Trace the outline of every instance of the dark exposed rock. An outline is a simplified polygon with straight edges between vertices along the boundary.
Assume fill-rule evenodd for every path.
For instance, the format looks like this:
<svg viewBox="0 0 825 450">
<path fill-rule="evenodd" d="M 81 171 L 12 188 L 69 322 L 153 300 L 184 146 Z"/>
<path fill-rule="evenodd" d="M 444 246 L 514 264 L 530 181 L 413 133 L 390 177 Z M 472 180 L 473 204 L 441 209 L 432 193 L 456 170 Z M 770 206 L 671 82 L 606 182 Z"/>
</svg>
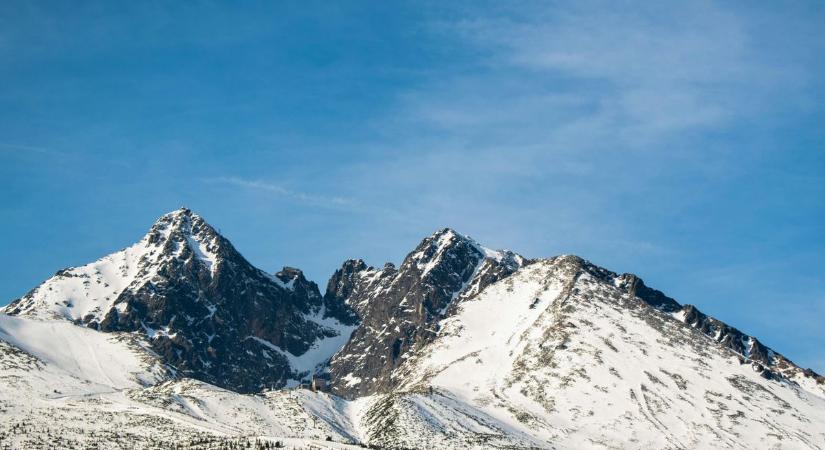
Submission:
<svg viewBox="0 0 825 450">
<path fill-rule="evenodd" d="M 625 289 L 631 295 L 639 298 L 649 305 L 668 313 L 677 311 L 681 309 L 681 305 L 673 299 L 667 296 L 660 291 L 647 287 L 642 279 L 632 274 L 622 274 L 619 278 L 618 287 Z"/>
<path fill-rule="evenodd" d="M 526 262 L 520 256 L 507 252 L 490 253 L 472 240 L 449 229 L 443 229 L 425 239 L 408 255 L 397 269 L 389 264 L 380 270 L 368 266 L 361 260 L 349 260 L 331 277 L 325 298 L 341 300 L 357 315 L 360 325 L 344 348 L 330 361 L 330 371 L 333 392 L 346 397 L 352 397 L 391 390 L 398 382 L 392 378 L 393 371 L 403 362 L 405 357 L 431 342 L 438 332 L 437 322 L 450 313 L 457 302 L 475 295 L 488 285 L 511 274 Z"/>
<path fill-rule="evenodd" d="M 348 260 L 343 264 L 342 268 L 337 270 L 329 280 L 324 297 L 324 302 L 327 311 L 339 318 L 344 323 L 348 325 L 353 325 L 357 323 L 359 318 L 356 312 L 350 305 L 348 301 L 354 290 L 357 286 L 359 274 L 367 269 L 367 265 L 361 260 Z"/>
<path fill-rule="evenodd" d="M 683 321 L 687 324 L 699 330 L 704 334 L 711 337 L 722 345 L 746 357 L 750 360 L 760 363 L 765 366 L 769 366 L 773 364 L 772 353 L 760 342 L 756 339 L 743 333 L 737 329 L 726 324 L 714 318 L 707 316 L 692 305 L 685 305 L 681 310 L 683 317 Z"/>
</svg>

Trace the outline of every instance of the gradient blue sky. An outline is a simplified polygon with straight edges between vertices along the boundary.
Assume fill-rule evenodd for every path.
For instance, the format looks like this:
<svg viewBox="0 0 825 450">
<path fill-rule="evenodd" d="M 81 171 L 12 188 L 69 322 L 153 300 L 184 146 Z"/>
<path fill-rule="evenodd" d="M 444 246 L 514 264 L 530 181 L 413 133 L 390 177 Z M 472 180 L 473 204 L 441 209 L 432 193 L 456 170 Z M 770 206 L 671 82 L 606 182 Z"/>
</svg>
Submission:
<svg viewBox="0 0 825 450">
<path fill-rule="evenodd" d="M 399 261 L 422 237 L 448 225 L 492 247 L 513 249 L 531 257 L 575 253 L 618 272 L 634 272 L 659 289 L 755 335 L 803 365 L 825 373 L 825 57 L 825 12 L 822 2 L 469 2 L 242 2 L 242 7 L 216 2 L 56 2 L 4 1 L 0 5 L 0 305 L 21 295 L 60 268 L 85 263 L 139 240 L 158 215 L 186 204 L 220 229 L 250 261 L 269 272 L 293 264 L 322 285 L 344 258 L 361 257 L 374 265 Z"/>
</svg>

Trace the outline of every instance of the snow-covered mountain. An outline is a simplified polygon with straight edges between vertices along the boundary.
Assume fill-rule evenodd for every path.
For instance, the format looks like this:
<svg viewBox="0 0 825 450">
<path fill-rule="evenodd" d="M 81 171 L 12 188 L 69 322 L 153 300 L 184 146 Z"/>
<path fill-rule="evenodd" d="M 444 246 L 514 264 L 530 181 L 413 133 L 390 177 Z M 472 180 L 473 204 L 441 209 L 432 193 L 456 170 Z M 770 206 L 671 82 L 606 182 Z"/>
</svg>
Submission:
<svg viewBox="0 0 825 450">
<path fill-rule="evenodd" d="M 352 329 L 328 314 L 316 284 L 307 281 L 298 269 L 286 268 L 272 276 L 252 266 L 219 234 L 197 214 L 184 208 L 162 216 L 138 243 L 85 266 L 60 270 L 51 278 L 5 308 L 7 315 L 40 319 L 62 318 L 103 332 L 122 331 L 143 334 L 166 364 L 180 374 L 241 392 L 257 392 L 265 388 L 280 387 L 300 379 L 344 344 Z"/>
<path fill-rule="evenodd" d="M 573 255 L 530 260 L 511 252 L 490 250 L 454 230 L 443 229 L 424 239 L 398 266 L 370 267 L 361 260 L 348 260 L 331 277 L 324 295 L 296 269 L 286 268 L 273 276 L 255 268 L 199 216 L 183 208 L 162 217 L 139 243 L 86 266 L 63 270 L 5 309 L 0 321 L 0 444 L 15 448 L 221 448 L 233 445 L 265 447 L 279 441 L 287 447 L 350 448 L 368 444 L 376 448 L 825 448 L 825 378 L 800 367 L 752 337 L 646 286 L 637 276 L 611 272 Z M 312 375 L 329 383 L 331 393 L 287 388 Z"/>
</svg>

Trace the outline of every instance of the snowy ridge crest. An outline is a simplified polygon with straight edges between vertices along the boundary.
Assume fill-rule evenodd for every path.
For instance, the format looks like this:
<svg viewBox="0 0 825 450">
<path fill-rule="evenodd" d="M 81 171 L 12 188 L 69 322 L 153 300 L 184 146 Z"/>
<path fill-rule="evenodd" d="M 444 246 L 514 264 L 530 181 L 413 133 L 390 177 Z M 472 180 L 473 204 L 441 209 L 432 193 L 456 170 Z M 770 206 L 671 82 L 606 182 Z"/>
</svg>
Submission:
<svg viewBox="0 0 825 450">
<path fill-rule="evenodd" d="M 141 240 L 135 244 L 84 266 L 62 269 L 35 289 L 6 307 L 5 312 L 9 314 L 45 318 L 63 318 L 86 322 L 100 322 L 115 306 L 119 297 L 127 290 L 134 290 L 154 280 L 163 264 L 173 260 L 185 260 L 190 259 L 213 277 L 220 261 L 219 255 L 222 237 L 199 216 L 185 207 L 161 216 Z"/>
</svg>

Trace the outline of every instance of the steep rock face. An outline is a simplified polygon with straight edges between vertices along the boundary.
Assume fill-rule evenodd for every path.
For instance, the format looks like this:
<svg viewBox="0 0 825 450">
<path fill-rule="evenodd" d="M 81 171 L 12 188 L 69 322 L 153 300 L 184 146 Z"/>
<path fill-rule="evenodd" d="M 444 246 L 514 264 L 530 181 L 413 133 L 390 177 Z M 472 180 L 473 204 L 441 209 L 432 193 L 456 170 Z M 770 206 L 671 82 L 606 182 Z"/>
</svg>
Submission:
<svg viewBox="0 0 825 450">
<path fill-rule="evenodd" d="M 361 260 L 348 260 L 331 278 L 325 298 L 348 308 L 360 324 L 345 347 L 332 358 L 329 368 L 333 392 L 349 398 L 390 390 L 400 381 L 393 378 L 393 372 L 409 355 L 431 342 L 438 332 L 438 321 L 447 316 L 457 303 L 480 292 L 488 285 L 510 275 L 526 262 L 523 258 L 510 252 L 495 252 L 480 246 L 473 240 L 450 229 L 442 229 L 422 241 L 404 260 L 398 269 L 390 263 L 380 270 L 369 267 Z"/>
<path fill-rule="evenodd" d="M 667 296 L 660 291 L 647 287 L 642 279 L 632 274 L 623 274 L 619 276 L 611 272 L 598 268 L 590 271 L 597 271 L 606 273 L 607 278 L 615 280 L 614 284 L 629 294 L 630 296 L 639 298 L 649 305 L 665 312 L 672 313 L 681 309 L 681 305 L 675 300 Z"/>
<path fill-rule="evenodd" d="M 300 378 L 310 368 L 305 361 L 298 367 L 290 361 L 305 354 L 321 340 L 347 338 L 341 334 L 347 332 L 334 317 L 330 318 L 316 284 L 308 282 L 298 269 L 286 268 L 274 276 L 253 267 L 229 243 L 198 215 L 187 209 L 181 209 L 161 217 L 139 243 L 89 265 L 62 270 L 22 298 L 15 301 L 6 308 L 6 314 L 43 318 L 60 317 L 106 332 L 121 331 L 145 333 L 157 353 L 180 374 L 242 392 L 250 392 L 285 384 L 287 380 Z"/>
<path fill-rule="evenodd" d="M 349 302 L 354 290 L 359 287 L 359 282 L 362 273 L 368 270 L 368 267 L 363 260 L 347 260 L 332 276 L 328 283 L 324 297 L 324 302 L 328 310 L 335 313 L 343 321 L 351 325 L 357 324 L 359 320 L 358 314 Z M 387 268 L 392 267 L 389 264 Z"/>
</svg>

